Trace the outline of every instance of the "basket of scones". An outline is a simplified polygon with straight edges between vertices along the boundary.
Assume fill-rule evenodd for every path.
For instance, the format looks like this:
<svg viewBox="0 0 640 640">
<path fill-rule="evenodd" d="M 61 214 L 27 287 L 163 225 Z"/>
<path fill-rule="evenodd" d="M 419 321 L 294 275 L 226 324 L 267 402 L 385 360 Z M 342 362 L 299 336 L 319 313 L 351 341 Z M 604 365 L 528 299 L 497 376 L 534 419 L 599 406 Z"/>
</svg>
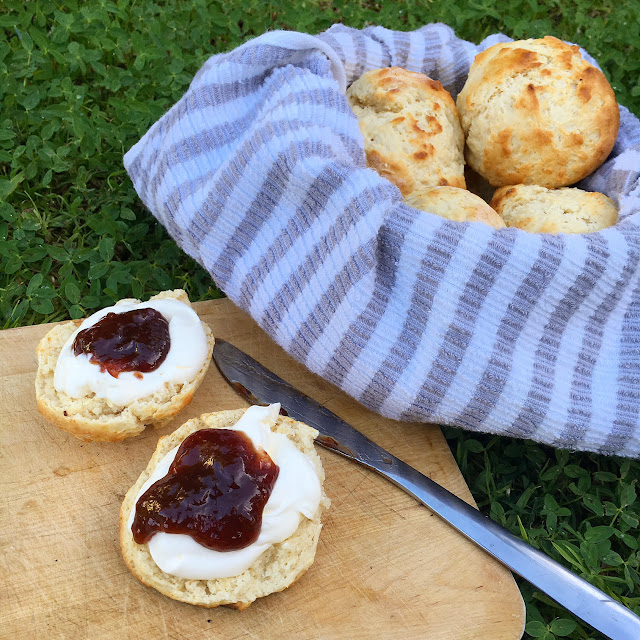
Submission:
<svg viewBox="0 0 640 640">
<path fill-rule="evenodd" d="M 640 455 L 640 398 L 634 389 L 638 365 L 632 341 L 640 328 L 637 300 L 640 246 L 640 123 L 617 99 L 597 63 L 576 46 L 551 37 L 515 41 L 496 33 L 477 45 L 457 38 L 449 27 L 435 23 L 408 33 L 374 26 L 359 30 L 336 24 L 320 35 L 272 31 L 206 61 L 181 99 L 125 154 L 124 164 L 142 201 L 182 248 L 207 269 L 219 287 L 293 357 L 376 412 L 394 419 L 456 425 L 467 429 L 532 439 L 552 445 L 624 455 Z"/>
</svg>

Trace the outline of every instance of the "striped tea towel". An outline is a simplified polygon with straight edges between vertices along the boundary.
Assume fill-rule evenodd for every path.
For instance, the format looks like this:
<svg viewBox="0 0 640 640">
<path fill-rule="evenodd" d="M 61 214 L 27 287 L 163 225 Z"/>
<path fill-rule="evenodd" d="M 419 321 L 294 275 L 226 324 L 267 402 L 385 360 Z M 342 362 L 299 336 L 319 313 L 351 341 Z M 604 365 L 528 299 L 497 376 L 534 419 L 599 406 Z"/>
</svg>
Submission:
<svg viewBox="0 0 640 640">
<path fill-rule="evenodd" d="M 250 314 L 290 354 L 370 408 L 390 418 L 456 425 L 473 430 L 530 438 L 556 446 L 630 456 L 640 455 L 640 122 L 621 106 L 621 132 L 608 162 L 578 186 L 607 193 L 621 208 L 617 227 L 586 235 L 545 235 L 452 221 L 405 206 L 397 189 L 366 166 L 361 133 L 344 95 L 346 86 L 368 69 L 398 65 L 441 81 L 455 97 L 463 85 L 472 60 L 479 51 L 508 37 L 493 35 L 477 46 L 459 39 L 443 24 L 432 24 L 407 34 L 378 27 L 356 30 L 337 25 L 317 37 L 293 32 L 269 32 L 226 54 L 212 56 L 198 72 L 185 96 L 125 155 L 124 163 L 142 200 L 184 250 L 202 264 L 231 299 Z"/>
</svg>

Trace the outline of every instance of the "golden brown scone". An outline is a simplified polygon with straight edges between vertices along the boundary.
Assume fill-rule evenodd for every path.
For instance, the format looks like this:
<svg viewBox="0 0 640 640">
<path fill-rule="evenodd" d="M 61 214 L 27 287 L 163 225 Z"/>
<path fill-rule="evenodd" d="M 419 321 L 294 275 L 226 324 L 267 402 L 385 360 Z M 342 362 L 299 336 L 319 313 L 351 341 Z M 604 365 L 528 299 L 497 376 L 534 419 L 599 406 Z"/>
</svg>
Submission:
<svg viewBox="0 0 640 640">
<path fill-rule="evenodd" d="M 583 59 L 577 46 L 571 46 L 551 36 L 543 38 L 496 44 L 476 56 L 463 89 L 456 100 L 466 140 L 465 155 L 466 162 L 494 186 L 500 186 L 524 183 L 553 187 L 570 185 L 590 174 L 603 163 L 612 149 L 618 134 L 619 110 L 614 93 L 603 73 Z"/>
<path fill-rule="evenodd" d="M 149 424 L 159 429 L 189 403 L 208 370 L 214 343 L 214 336 L 206 323 L 202 323 L 207 340 L 208 353 L 204 363 L 193 380 L 185 384 L 166 383 L 160 391 L 132 402 L 124 406 L 117 405 L 93 394 L 84 397 L 74 398 L 54 387 L 54 374 L 59 355 L 63 347 L 82 321 L 76 320 L 54 326 L 42 339 L 36 349 L 38 364 L 35 386 L 38 411 L 53 424 L 85 441 L 119 441 L 138 434 Z M 187 294 L 182 290 L 164 291 L 150 299 L 157 300 L 172 298 L 191 306 Z M 126 300 L 135 303 L 139 300 Z"/>
<path fill-rule="evenodd" d="M 404 196 L 417 189 L 435 186 L 447 186 L 465 187 L 463 150 L 464 140 L 455 104 L 449 93 L 437 82 L 420 73 L 411 72 L 398 67 L 368 71 L 352 84 L 347 91 L 347 98 L 358 120 L 363 137 L 368 165 L 397 186 Z"/>
<path fill-rule="evenodd" d="M 516 227 L 532 233 L 587 233 L 600 230 L 615 225 L 618 218 L 618 210 L 614 202 L 606 196 L 597 192 L 588 192 L 575 188 L 548 189 L 544 187 L 533 185 L 503 186 L 495 192 L 491 205 L 504 220 L 508 227 Z"/>
<path fill-rule="evenodd" d="M 404 199 L 408 205 L 421 210 L 430 212 L 451 220 L 462 222 L 467 221 L 481 222 L 489 225 L 496 229 L 503 228 L 505 224 L 501 217 L 481 198 L 466 190 L 454 187 L 436 187 L 429 189 L 415 191 Z"/>
<path fill-rule="evenodd" d="M 206 580 L 190 580 L 174 576 L 161 571 L 152 558 L 146 543 L 141 545 L 134 541 L 129 522 L 140 489 L 163 457 L 182 442 L 189 435 L 198 429 L 228 427 L 234 425 L 244 413 L 245 409 L 208 413 L 188 421 L 170 435 L 160 438 L 155 451 L 146 469 L 127 493 L 122 504 L 120 515 L 120 541 L 123 558 L 135 577 L 144 584 L 175 600 L 210 608 L 223 605 L 244 610 L 257 598 L 285 589 L 298 580 L 314 561 L 321 526 L 321 514 L 331 503 L 323 491 L 320 505 L 313 519 L 302 518 L 297 530 L 287 539 L 270 547 L 245 571 L 238 576 Z M 324 480 L 324 471 L 319 457 L 315 450 L 313 442 L 318 433 L 315 429 L 287 417 L 279 416 L 273 431 L 284 434 L 310 459 L 322 484 Z"/>
</svg>

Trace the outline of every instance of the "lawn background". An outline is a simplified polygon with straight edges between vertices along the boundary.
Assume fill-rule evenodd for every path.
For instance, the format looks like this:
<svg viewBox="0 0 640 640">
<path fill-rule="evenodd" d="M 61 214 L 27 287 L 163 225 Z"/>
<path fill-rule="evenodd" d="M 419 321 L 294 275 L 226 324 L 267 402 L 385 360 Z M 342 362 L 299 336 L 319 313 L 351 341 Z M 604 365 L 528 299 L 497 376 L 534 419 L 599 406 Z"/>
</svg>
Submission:
<svg viewBox="0 0 640 640">
<path fill-rule="evenodd" d="M 640 116 L 640 1 L 514 0 L 508 3 L 446 1 L 418 2 L 289 2 L 178 0 L 173 2 L 125 1 L 49 2 L 6 2 L 0 7 L 0 326 L 4 328 L 82 317 L 125 296 L 145 298 L 163 289 L 185 288 L 193 301 L 222 296 L 204 269 L 185 256 L 141 204 L 122 166 L 122 156 L 184 92 L 196 71 L 210 54 L 227 50 L 270 29 L 281 28 L 316 33 L 338 21 L 358 29 L 375 23 L 396 30 L 411 30 L 436 20 L 449 24 L 460 37 L 476 42 L 497 30 L 517 39 L 550 34 L 580 44 L 598 60 L 617 93 L 618 101 Z M 444 432 L 479 506 L 485 513 L 640 613 L 639 537 L 640 502 L 637 498 L 640 462 L 547 448 L 531 442 L 473 434 L 448 427 Z M 518 580 L 527 606 L 526 638 L 602 638 L 522 580 Z"/>
</svg>

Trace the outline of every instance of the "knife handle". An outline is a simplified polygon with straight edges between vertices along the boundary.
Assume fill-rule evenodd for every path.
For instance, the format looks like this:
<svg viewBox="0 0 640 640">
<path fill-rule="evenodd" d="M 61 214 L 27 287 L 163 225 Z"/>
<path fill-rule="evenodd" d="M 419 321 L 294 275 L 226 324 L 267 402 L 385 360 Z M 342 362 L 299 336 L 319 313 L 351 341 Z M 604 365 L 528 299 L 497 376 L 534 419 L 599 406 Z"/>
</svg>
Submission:
<svg viewBox="0 0 640 640">
<path fill-rule="evenodd" d="M 373 448 L 368 447 L 369 456 L 354 456 L 359 462 L 376 471 L 404 490 L 463 534 L 523 578 L 612 640 L 640 640 L 640 618 L 623 605 L 529 544 L 515 536 L 468 504 L 415 469 L 369 441 Z M 340 450 L 343 455 L 351 456 Z"/>
</svg>

